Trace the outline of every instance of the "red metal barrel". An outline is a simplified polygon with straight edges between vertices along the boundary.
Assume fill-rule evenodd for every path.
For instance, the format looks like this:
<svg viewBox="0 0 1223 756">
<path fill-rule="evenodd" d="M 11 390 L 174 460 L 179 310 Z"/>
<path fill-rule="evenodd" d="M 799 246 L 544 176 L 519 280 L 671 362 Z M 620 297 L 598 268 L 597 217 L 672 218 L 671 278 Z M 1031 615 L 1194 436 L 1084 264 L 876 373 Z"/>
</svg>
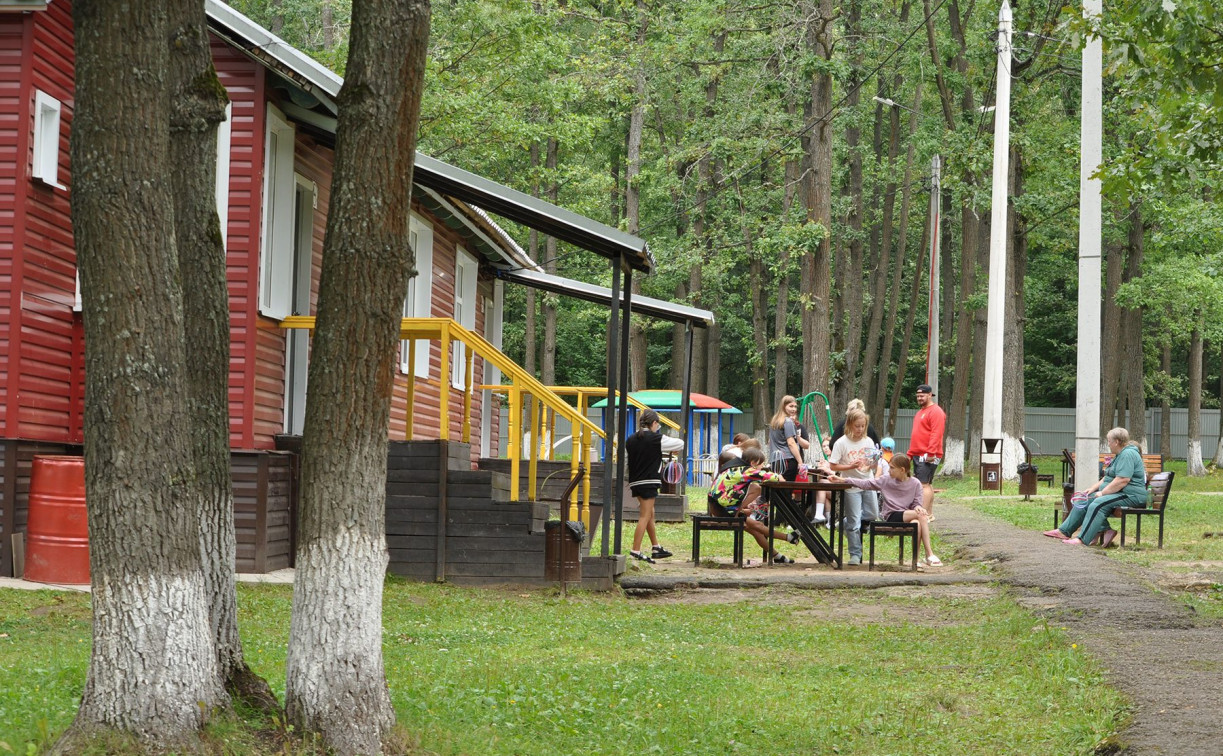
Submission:
<svg viewBox="0 0 1223 756">
<path fill-rule="evenodd" d="M 59 584 L 86 584 L 90 583 L 88 532 L 85 492 L 84 458 L 79 456 L 40 456 L 34 456 L 30 484 L 24 579 L 29 581 Z"/>
</svg>

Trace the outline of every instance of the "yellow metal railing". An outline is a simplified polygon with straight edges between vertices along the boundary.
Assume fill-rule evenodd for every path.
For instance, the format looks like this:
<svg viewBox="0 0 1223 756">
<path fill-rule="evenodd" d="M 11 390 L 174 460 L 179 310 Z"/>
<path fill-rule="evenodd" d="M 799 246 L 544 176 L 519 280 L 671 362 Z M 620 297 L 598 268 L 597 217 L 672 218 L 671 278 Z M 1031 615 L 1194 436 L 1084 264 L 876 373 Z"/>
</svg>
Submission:
<svg viewBox="0 0 1223 756">
<path fill-rule="evenodd" d="M 502 386 L 481 388 L 504 389 L 509 399 L 509 426 L 506 430 L 511 470 L 511 501 L 519 500 L 521 466 L 521 434 L 518 427 L 522 413 L 523 400 L 529 396 L 536 400 L 535 407 L 567 419 L 574 430 L 574 453 L 570 461 L 571 476 L 576 475 L 579 465 L 591 470 L 588 457 L 595 436 L 605 438 L 604 432 L 571 405 L 532 376 L 484 338 L 448 318 L 402 318 L 400 340 L 411 341 L 423 339 L 441 342 L 441 359 L 439 380 L 440 408 L 440 440 L 450 440 L 449 414 L 451 371 L 450 361 L 451 343 L 458 342 L 466 345 L 463 396 L 462 441 L 470 442 L 474 356 L 479 355 L 486 363 L 499 369 L 512 383 Z M 416 387 L 415 364 L 416 351 L 414 345 L 408 349 L 406 439 L 411 440 Z M 590 475 L 583 478 L 581 503 L 562 515 L 565 519 L 582 519 L 589 529 Z M 536 500 L 538 487 L 538 444 L 533 443 L 528 451 L 528 500 Z M 315 329 L 314 316 L 290 316 L 281 320 L 281 329 Z M 531 413 L 532 439 L 539 439 L 540 411 Z"/>
</svg>

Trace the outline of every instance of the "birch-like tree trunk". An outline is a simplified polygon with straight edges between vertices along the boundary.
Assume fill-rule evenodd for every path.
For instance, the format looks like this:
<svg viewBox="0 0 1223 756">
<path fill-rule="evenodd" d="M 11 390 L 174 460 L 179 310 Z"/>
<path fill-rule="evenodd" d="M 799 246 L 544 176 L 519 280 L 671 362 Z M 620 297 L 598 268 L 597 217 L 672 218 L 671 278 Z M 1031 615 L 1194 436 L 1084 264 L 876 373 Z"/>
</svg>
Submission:
<svg viewBox="0 0 1223 756">
<path fill-rule="evenodd" d="M 1191 333 L 1188 370 L 1189 374 L 1187 432 L 1187 474 L 1194 477 L 1201 477 L 1207 474 L 1203 463 L 1201 437 L 1201 402 L 1203 386 L 1203 339 L 1202 335 L 1204 326 L 1199 313 L 1199 320 Z"/>
<path fill-rule="evenodd" d="M 1162 382 L 1165 387 L 1161 400 L 1160 439 L 1160 453 L 1165 460 L 1170 460 L 1172 453 L 1171 428 L 1171 403 L 1168 391 L 1171 379 L 1172 358 L 1171 341 L 1165 334 L 1162 346 L 1161 360 Z"/>
<path fill-rule="evenodd" d="M 209 614 L 220 679 L 229 691 L 264 709 L 279 707 L 267 683 L 247 668 L 238 632 L 235 579 L 236 546 L 230 469 L 228 384 L 230 331 L 226 260 L 216 203 L 217 125 L 224 120 L 228 98 L 213 68 L 204 7 L 191 0 L 174 0 L 165 5 L 170 14 L 170 138 L 176 245 L 183 291 L 186 354 L 192 355 L 188 399 L 196 476 L 191 494 L 200 508 L 200 542 L 203 573 L 209 602 Z"/>
<path fill-rule="evenodd" d="M 320 284 L 318 316 L 309 373 L 311 392 L 306 409 L 298 554 L 286 673 L 286 717 L 301 733 L 319 733 L 324 744 L 338 754 L 378 754 L 394 722 L 382 657 L 382 589 L 387 559 L 385 532 L 386 465 L 393 359 L 404 300 L 416 260 L 408 242 L 412 177 L 430 19 L 428 0 L 388 0 L 354 3 L 347 73 L 340 95 L 335 165 Z"/>
<path fill-rule="evenodd" d="M 1216 440 L 1216 450 L 1212 462 L 1213 465 L 1217 468 L 1223 467 L 1223 419 L 1221 419 L 1220 426 L 1220 432 Z M 1220 362 L 1221 368 L 1220 372 L 1219 397 L 1223 400 L 1223 348 L 1220 351 Z"/>
<path fill-rule="evenodd" d="M 195 479 L 183 315 L 183 297 L 176 244 L 169 117 L 171 102 L 170 9 L 163 3 L 99 0 L 74 4 L 76 93 L 71 148 L 73 171 L 72 215 L 82 292 L 86 349 L 84 430 L 93 612 L 93 642 L 89 669 L 77 717 L 54 750 L 67 754 L 84 752 L 91 737 L 114 729 L 158 747 L 174 747 L 192 740 L 215 708 L 227 705 L 209 623 L 209 598 L 201 563 L 200 505 Z"/>
</svg>

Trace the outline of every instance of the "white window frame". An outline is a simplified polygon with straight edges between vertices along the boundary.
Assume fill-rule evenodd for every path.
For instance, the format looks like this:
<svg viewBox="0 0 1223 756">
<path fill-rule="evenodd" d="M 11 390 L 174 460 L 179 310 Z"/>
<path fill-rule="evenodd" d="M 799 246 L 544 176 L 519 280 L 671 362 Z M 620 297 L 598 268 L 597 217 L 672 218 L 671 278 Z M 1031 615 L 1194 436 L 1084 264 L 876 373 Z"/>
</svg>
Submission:
<svg viewBox="0 0 1223 756">
<path fill-rule="evenodd" d="M 493 296 L 484 298 L 485 312 L 485 337 L 500 351 L 503 345 L 503 317 L 504 281 L 496 280 L 493 284 Z M 481 410 L 481 457 L 494 456 L 491 444 L 493 418 L 497 411 L 491 390 L 483 390 L 482 395 Z M 483 382 L 488 385 L 497 385 L 501 383 L 501 372 L 494 364 L 485 361 Z"/>
<path fill-rule="evenodd" d="M 263 217 L 260 253 L 260 285 L 259 308 L 261 314 L 276 319 L 282 319 L 290 314 L 292 305 L 293 283 L 292 277 L 295 234 L 295 222 L 296 182 L 294 176 L 294 129 L 278 108 L 269 102 L 267 109 L 267 120 L 265 142 L 263 195 Z"/>
<path fill-rule="evenodd" d="M 215 185 L 217 209 L 223 248 L 227 250 L 227 233 L 229 197 L 231 148 L 232 142 L 232 130 L 231 126 L 232 112 L 232 102 L 226 104 L 224 120 L 218 125 L 217 140 L 216 181 Z"/>
<path fill-rule="evenodd" d="M 58 180 L 62 106 L 59 101 L 41 90 L 35 90 L 32 178 L 55 188 L 66 189 Z"/>
<path fill-rule="evenodd" d="M 456 250 L 454 288 L 454 321 L 471 331 L 475 331 L 477 301 L 478 261 L 460 245 Z M 466 350 L 464 344 L 456 341 L 452 346 L 451 381 L 453 388 L 465 389 Z"/>
<path fill-rule="evenodd" d="M 415 263 L 417 274 L 409 282 L 409 290 L 404 304 L 403 317 L 432 318 L 433 250 L 433 226 L 414 212 L 410 219 L 410 238 L 414 238 Z M 431 341 L 427 339 L 401 341 L 400 372 L 406 375 L 410 369 L 414 369 L 415 376 L 424 380 L 430 377 Z M 410 351 L 415 347 L 416 357 L 413 365 Z"/>
</svg>

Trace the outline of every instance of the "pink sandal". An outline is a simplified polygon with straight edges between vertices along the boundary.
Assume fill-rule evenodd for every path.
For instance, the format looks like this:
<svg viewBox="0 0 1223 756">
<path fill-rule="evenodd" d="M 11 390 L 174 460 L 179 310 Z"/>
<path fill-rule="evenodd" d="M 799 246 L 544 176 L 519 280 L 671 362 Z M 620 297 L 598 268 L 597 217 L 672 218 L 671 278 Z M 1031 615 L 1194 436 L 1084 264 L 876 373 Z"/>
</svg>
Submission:
<svg viewBox="0 0 1223 756">
<path fill-rule="evenodd" d="M 1048 537 L 1061 539 L 1065 540 L 1065 535 L 1059 530 L 1056 529 L 1052 530 L 1043 532 L 1043 535 Z"/>
</svg>

